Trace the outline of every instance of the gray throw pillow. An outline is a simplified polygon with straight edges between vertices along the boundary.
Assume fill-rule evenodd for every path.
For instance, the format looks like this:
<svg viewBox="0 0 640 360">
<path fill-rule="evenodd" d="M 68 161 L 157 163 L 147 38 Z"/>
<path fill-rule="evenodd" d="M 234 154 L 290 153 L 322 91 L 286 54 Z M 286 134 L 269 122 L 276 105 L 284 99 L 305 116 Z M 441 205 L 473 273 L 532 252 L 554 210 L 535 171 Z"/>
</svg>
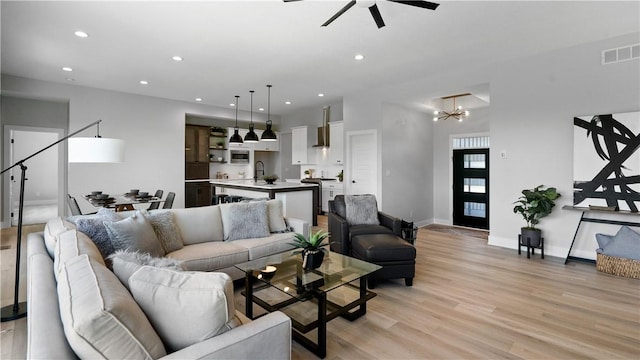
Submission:
<svg viewBox="0 0 640 360">
<path fill-rule="evenodd" d="M 127 218 L 116 222 L 105 221 L 104 223 L 115 250 L 127 249 L 133 251 L 138 251 L 151 254 L 152 256 L 159 257 L 165 254 L 163 249 L 155 233 L 151 224 L 147 219 L 140 211 L 136 211 L 133 216 Z"/>
<path fill-rule="evenodd" d="M 367 194 L 365 195 L 345 195 L 346 215 L 346 220 L 351 225 L 379 225 L 377 202 L 374 195 Z"/>
<path fill-rule="evenodd" d="M 145 215 L 151 224 L 157 237 L 166 253 L 169 253 L 183 248 L 184 246 L 180 232 L 173 213 L 169 211 L 160 211 L 156 212 L 147 212 Z"/>
<path fill-rule="evenodd" d="M 113 211 L 102 208 L 97 214 L 75 219 L 77 230 L 87 235 L 96 245 L 104 258 L 106 258 L 115 251 L 114 247 L 104 224 L 105 221 L 117 221 L 121 219 Z"/>
<path fill-rule="evenodd" d="M 598 233 L 595 234 L 596 240 L 600 249 L 604 249 L 613 239 L 614 237 L 615 236 Z"/>
<path fill-rule="evenodd" d="M 604 254 L 611 256 L 636 260 L 640 260 L 640 234 L 636 232 L 627 226 L 623 226 L 613 238 L 612 241 L 602 248 Z"/>
<path fill-rule="evenodd" d="M 150 266 L 168 269 L 176 271 L 181 271 L 185 270 L 183 266 L 184 261 L 176 259 L 164 257 L 153 257 L 147 253 L 142 253 L 135 251 L 119 250 L 108 256 L 113 265 L 113 271 L 118 278 L 127 289 L 129 289 L 128 281 L 131 276 L 134 273 L 143 266 Z"/>
<path fill-rule="evenodd" d="M 223 225 L 224 235 L 224 240 L 231 240 L 266 237 L 270 236 L 269 225 L 266 202 L 263 201 L 259 202 L 241 203 L 221 204 L 220 208 Z"/>
</svg>

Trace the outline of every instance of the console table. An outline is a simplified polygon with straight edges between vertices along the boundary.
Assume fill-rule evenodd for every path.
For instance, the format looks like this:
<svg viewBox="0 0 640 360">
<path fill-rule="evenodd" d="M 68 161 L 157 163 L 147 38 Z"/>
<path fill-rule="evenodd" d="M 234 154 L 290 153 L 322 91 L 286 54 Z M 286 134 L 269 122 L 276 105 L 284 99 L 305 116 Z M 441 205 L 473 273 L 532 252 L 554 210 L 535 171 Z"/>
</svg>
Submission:
<svg viewBox="0 0 640 360">
<path fill-rule="evenodd" d="M 612 211 L 591 209 L 586 207 L 577 207 L 568 205 L 562 206 L 562 210 L 581 211 L 582 213 L 575 232 L 573 238 L 572 242 L 565 259 L 565 265 L 569 260 L 581 261 L 591 263 L 595 263 L 595 260 L 572 256 L 570 254 L 582 222 L 600 223 L 627 226 L 640 226 L 640 222 L 613 220 L 603 219 L 592 217 L 585 217 L 586 213 L 595 214 L 601 213 L 621 215 L 631 215 L 637 217 L 639 214 L 635 212 L 620 210 L 622 211 Z"/>
</svg>

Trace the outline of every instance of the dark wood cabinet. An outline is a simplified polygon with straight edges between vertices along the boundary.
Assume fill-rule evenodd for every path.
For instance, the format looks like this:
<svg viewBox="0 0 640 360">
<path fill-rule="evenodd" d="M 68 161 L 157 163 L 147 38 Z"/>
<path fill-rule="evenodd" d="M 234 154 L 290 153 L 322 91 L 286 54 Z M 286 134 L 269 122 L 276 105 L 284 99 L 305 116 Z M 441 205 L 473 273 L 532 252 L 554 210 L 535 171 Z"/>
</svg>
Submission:
<svg viewBox="0 0 640 360">
<path fill-rule="evenodd" d="M 207 182 L 190 182 L 185 184 L 185 207 L 196 207 L 207 206 L 211 204 L 211 185 Z"/>
<path fill-rule="evenodd" d="M 186 125 L 185 130 L 185 163 L 196 162 L 209 162 L 209 136 L 210 128 L 205 126 L 190 125 Z"/>
</svg>

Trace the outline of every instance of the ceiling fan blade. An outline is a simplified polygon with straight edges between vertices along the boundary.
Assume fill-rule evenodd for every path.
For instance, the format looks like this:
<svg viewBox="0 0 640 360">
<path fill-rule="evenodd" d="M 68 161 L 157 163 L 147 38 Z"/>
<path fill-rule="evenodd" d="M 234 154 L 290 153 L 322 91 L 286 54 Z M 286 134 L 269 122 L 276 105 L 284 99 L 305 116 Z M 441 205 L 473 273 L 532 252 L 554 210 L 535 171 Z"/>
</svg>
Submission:
<svg viewBox="0 0 640 360">
<path fill-rule="evenodd" d="M 399 0 L 387 0 L 389 1 L 417 7 L 423 8 L 431 10 L 436 10 L 437 8 L 440 4 L 427 1 L 423 1 Z"/>
<path fill-rule="evenodd" d="M 356 0 L 351 0 L 350 2 L 339 11 L 323 24 L 321 26 L 325 27 L 326 26 L 327 26 L 352 7 L 353 6 L 356 4 Z"/>
<path fill-rule="evenodd" d="M 374 19 L 378 28 L 381 28 L 385 26 L 385 24 L 378 9 L 377 4 L 373 5 L 369 7 L 370 12 Z"/>
</svg>

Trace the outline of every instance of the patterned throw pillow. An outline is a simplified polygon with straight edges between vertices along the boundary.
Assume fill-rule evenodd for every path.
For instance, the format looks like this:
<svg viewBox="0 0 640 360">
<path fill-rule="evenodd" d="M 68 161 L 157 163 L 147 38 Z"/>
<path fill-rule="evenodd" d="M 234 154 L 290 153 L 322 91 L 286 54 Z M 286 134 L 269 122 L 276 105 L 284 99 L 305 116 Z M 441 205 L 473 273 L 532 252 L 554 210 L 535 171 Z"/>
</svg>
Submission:
<svg viewBox="0 0 640 360">
<path fill-rule="evenodd" d="M 347 222 L 351 225 L 379 225 L 377 202 L 375 196 L 367 194 L 368 195 L 345 195 L 346 217 Z"/>
<path fill-rule="evenodd" d="M 103 208 L 98 211 L 97 214 L 79 218 L 76 219 L 77 230 L 89 236 L 96 245 L 104 258 L 106 258 L 115 251 L 112 243 L 104 224 L 105 221 L 117 221 L 121 219 L 113 211 Z"/>
</svg>

